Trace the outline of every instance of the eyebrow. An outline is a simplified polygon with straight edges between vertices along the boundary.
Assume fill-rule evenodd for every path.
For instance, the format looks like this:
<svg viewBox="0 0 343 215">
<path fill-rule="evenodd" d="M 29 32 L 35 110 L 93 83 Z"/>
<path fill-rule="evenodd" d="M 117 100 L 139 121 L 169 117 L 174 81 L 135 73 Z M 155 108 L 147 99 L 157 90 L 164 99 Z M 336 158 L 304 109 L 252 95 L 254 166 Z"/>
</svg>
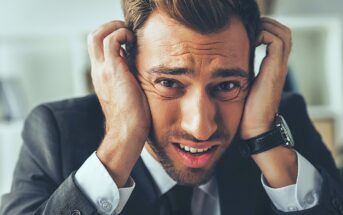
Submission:
<svg viewBox="0 0 343 215">
<path fill-rule="evenodd" d="M 184 68 L 169 68 L 162 66 L 158 66 L 150 69 L 146 72 L 151 74 L 153 73 L 169 75 L 190 75 L 190 76 L 194 75 L 194 71 Z M 228 69 L 219 69 L 214 72 L 211 74 L 211 78 L 222 78 L 235 76 L 236 77 L 241 77 L 248 78 L 248 72 L 238 68 L 232 68 Z"/>
<path fill-rule="evenodd" d="M 212 73 L 211 78 L 217 78 L 221 77 L 222 78 L 235 76 L 247 78 L 249 77 L 248 72 L 247 72 L 243 70 L 238 68 L 233 68 L 235 69 L 219 69 Z"/>
<path fill-rule="evenodd" d="M 148 70 L 147 73 L 155 73 L 159 74 L 174 75 L 193 75 L 194 73 L 194 72 L 188 69 L 182 68 L 169 68 L 161 66 L 156 66 L 158 67 L 154 67 Z"/>
</svg>

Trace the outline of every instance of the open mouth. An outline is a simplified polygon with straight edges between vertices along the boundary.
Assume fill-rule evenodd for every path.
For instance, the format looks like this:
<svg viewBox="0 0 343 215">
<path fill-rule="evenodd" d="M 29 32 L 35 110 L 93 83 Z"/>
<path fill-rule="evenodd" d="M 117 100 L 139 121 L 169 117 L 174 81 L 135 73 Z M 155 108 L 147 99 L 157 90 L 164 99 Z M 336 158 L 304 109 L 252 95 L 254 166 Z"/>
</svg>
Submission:
<svg viewBox="0 0 343 215">
<path fill-rule="evenodd" d="M 216 146 L 212 146 L 205 148 L 195 148 L 183 145 L 184 144 L 179 144 L 175 143 L 174 145 L 184 152 L 194 156 L 200 156 L 207 153 L 211 152 Z"/>
<path fill-rule="evenodd" d="M 219 145 L 214 145 L 207 147 L 205 147 L 201 148 L 200 145 L 196 148 L 188 146 L 178 143 L 173 143 L 175 151 L 176 149 L 177 158 L 174 159 L 176 159 L 183 163 L 183 165 L 184 165 L 191 168 L 205 168 L 209 163 L 213 157 L 215 153 L 214 153 L 216 149 L 217 149 Z"/>
</svg>

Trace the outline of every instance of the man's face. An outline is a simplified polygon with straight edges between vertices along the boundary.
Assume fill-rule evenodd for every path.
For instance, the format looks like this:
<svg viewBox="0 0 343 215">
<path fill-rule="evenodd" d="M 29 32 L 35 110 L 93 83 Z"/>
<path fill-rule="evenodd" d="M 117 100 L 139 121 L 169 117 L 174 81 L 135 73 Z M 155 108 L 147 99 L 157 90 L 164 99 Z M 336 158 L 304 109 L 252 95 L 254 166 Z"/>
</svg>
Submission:
<svg viewBox="0 0 343 215">
<path fill-rule="evenodd" d="M 138 72 L 138 78 L 145 93 L 150 107 L 152 118 L 152 128 L 146 148 L 162 164 L 169 175 L 180 184 L 197 185 L 204 183 L 212 176 L 215 165 L 231 143 L 238 130 L 248 89 L 249 53 L 249 41 L 245 28 L 239 19 L 233 18 L 228 26 L 220 32 L 204 35 L 182 25 L 165 15 L 155 11 L 150 16 L 141 30 L 137 34 L 137 46 L 136 65 Z"/>
</svg>

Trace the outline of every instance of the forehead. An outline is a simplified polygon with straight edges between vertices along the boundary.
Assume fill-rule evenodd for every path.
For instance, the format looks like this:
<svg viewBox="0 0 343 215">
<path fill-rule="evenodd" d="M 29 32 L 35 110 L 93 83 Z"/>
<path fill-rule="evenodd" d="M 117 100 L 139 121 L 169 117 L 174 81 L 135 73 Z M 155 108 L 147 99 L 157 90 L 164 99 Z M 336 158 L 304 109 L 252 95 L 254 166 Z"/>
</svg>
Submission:
<svg viewBox="0 0 343 215">
<path fill-rule="evenodd" d="M 234 68 L 239 68 L 248 72 L 249 52 L 249 40 L 245 28 L 238 18 L 233 17 L 228 25 L 219 32 L 208 34 L 202 34 L 191 29 L 181 24 L 164 14 L 154 11 L 147 20 L 143 28 L 139 30 L 137 37 L 137 49 L 136 62 L 138 71 L 144 71 L 152 67 L 164 66 L 165 67 L 179 67 L 196 70 L 203 69 L 225 68 L 229 67 Z"/>
</svg>

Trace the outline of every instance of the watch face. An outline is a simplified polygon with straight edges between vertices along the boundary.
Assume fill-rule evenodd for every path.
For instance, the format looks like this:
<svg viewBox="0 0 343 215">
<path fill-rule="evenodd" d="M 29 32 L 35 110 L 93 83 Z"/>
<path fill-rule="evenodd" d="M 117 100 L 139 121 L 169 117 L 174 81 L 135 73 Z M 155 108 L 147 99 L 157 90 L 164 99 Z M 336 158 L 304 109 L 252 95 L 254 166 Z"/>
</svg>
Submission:
<svg viewBox="0 0 343 215">
<path fill-rule="evenodd" d="M 294 140 L 290 130 L 285 120 L 282 116 L 277 114 L 276 117 L 276 127 L 279 127 L 280 129 L 281 135 L 285 143 L 284 147 L 285 146 L 290 147 L 294 147 Z"/>
</svg>

